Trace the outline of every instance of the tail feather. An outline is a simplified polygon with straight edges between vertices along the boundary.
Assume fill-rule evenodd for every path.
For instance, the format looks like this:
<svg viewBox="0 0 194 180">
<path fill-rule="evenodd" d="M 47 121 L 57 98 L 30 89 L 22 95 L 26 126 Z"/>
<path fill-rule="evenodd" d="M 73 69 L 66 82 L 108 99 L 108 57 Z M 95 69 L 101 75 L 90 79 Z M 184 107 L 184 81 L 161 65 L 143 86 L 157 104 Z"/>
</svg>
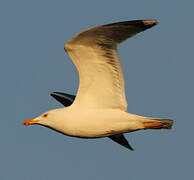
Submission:
<svg viewBox="0 0 194 180">
<path fill-rule="evenodd" d="M 143 125 L 144 129 L 171 129 L 173 124 L 173 120 L 165 119 L 156 119 L 152 118 L 154 119 L 150 119 L 150 121 L 143 122 Z"/>
</svg>

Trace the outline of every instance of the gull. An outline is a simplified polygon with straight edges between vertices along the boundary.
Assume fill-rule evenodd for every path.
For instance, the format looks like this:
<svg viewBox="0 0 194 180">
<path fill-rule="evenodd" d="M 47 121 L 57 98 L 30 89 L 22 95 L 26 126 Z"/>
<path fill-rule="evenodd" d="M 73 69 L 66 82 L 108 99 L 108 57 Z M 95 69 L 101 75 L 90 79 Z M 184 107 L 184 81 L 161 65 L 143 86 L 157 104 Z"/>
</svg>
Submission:
<svg viewBox="0 0 194 180">
<path fill-rule="evenodd" d="M 173 121 L 169 119 L 165 119 L 148 117 L 132 114 L 127 112 L 127 104 L 125 95 L 124 78 L 118 54 L 117 47 L 120 43 L 136 34 L 157 25 L 157 20 L 134 20 L 132 21 L 127 21 L 114 23 L 90 28 L 76 35 L 67 42 L 64 47 L 65 50 L 73 62 L 79 74 L 79 87 L 75 99 L 71 105 L 65 108 L 60 108 L 48 111 L 35 118 L 24 121 L 22 125 L 28 125 L 37 124 L 45 126 L 69 136 L 85 138 L 92 138 L 113 137 L 113 138 L 124 137 L 123 134 L 139 130 L 148 129 L 171 129 Z M 132 150 L 131 146 L 122 145 Z"/>
</svg>

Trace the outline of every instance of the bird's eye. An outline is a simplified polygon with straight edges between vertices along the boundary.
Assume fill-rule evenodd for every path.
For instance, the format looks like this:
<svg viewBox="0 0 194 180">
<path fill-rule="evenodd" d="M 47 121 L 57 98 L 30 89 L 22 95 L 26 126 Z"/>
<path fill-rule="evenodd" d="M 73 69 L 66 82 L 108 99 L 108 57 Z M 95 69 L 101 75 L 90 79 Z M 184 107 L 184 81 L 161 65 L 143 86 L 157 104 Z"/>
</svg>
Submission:
<svg viewBox="0 0 194 180">
<path fill-rule="evenodd" d="M 49 115 L 47 113 L 43 115 L 43 117 L 47 117 Z"/>
</svg>

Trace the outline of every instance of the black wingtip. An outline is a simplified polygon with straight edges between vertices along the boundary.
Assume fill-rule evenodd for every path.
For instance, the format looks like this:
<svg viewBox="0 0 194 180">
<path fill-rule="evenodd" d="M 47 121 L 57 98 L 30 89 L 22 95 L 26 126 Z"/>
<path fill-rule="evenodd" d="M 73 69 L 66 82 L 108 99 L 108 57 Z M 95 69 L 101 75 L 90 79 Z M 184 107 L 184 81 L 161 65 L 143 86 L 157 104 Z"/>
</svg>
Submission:
<svg viewBox="0 0 194 180">
<path fill-rule="evenodd" d="M 127 140 L 123 134 L 117 134 L 119 135 L 115 135 L 109 136 L 110 139 L 124 147 L 132 151 L 134 151 L 134 150 L 130 144 L 129 144 Z"/>
<path fill-rule="evenodd" d="M 143 29 L 141 30 L 145 30 L 154 26 L 158 24 L 158 21 L 154 19 L 147 19 L 143 20 L 138 20 L 126 21 L 109 24 L 105 25 L 102 26 L 112 26 L 116 25 L 123 26 L 127 26 L 131 25 L 140 27 L 141 28 Z"/>
<path fill-rule="evenodd" d="M 158 24 L 158 21 L 156 20 L 142 20 L 143 25 L 142 23 L 142 29 L 145 30 L 150 28 Z"/>
<path fill-rule="evenodd" d="M 75 96 L 74 95 L 58 92 L 53 92 L 49 94 L 59 102 L 62 104 L 66 107 L 70 106 L 73 102 L 75 98 Z"/>
<path fill-rule="evenodd" d="M 127 148 L 132 151 L 134 151 L 134 150 L 130 144 L 128 144 Z"/>
</svg>

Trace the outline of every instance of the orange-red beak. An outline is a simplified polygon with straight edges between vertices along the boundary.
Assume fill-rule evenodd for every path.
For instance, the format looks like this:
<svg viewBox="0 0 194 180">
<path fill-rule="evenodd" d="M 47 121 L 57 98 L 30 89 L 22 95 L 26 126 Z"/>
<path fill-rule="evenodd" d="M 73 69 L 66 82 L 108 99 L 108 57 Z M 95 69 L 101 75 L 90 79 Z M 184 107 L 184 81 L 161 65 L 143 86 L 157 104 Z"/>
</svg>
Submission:
<svg viewBox="0 0 194 180">
<path fill-rule="evenodd" d="M 34 119 L 30 119 L 25 121 L 21 124 L 24 126 L 35 124 L 38 124 L 39 122 L 39 121 Z"/>
</svg>

